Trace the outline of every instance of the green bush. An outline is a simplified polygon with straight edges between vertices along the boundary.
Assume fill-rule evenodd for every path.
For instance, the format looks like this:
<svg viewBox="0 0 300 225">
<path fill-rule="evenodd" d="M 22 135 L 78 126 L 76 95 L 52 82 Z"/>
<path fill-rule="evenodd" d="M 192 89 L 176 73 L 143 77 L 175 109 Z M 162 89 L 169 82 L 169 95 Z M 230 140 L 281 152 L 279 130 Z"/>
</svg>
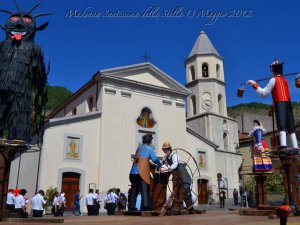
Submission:
<svg viewBox="0 0 300 225">
<path fill-rule="evenodd" d="M 51 206 L 53 201 L 54 195 L 54 194 L 59 191 L 57 191 L 57 187 L 50 186 L 46 191 L 44 198 L 47 201 L 45 207 Z"/>
<path fill-rule="evenodd" d="M 274 170 L 274 172 L 267 177 L 267 188 L 268 192 L 272 193 L 273 194 L 281 194 L 285 193 L 284 188 L 284 183 L 282 174 L 278 171 Z"/>
</svg>

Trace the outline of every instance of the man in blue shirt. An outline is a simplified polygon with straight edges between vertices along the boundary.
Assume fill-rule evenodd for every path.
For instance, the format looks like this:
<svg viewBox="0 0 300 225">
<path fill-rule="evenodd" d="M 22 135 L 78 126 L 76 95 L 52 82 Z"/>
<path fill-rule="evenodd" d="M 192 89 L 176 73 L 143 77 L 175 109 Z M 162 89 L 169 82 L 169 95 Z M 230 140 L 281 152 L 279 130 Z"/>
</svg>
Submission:
<svg viewBox="0 0 300 225">
<path fill-rule="evenodd" d="M 134 161 L 131 169 L 129 178 L 131 183 L 130 196 L 129 206 L 129 210 L 136 210 L 135 206 L 136 204 L 136 199 L 139 192 L 141 192 L 142 200 L 142 210 L 147 211 L 152 210 L 152 205 L 149 193 L 150 179 L 150 169 L 149 158 L 154 163 L 160 166 L 161 164 L 160 160 L 156 156 L 152 147 L 150 146 L 153 138 L 151 134 L 145 134 L 143 137 L 143 144 L 137 148 Z"/>
<path fill-rule="evenodd" d="M 80 200 L 82 197 L 81 195 L 80 197 L 80 192 L 78 189 L 78 191 L 75 195 L 74 203 L 73 212 L 73 216 L 75 216 L 77 209 L 79 213 L 79 217 L 80 216 L 82 215 L 80 209 Z"/>
</svg>

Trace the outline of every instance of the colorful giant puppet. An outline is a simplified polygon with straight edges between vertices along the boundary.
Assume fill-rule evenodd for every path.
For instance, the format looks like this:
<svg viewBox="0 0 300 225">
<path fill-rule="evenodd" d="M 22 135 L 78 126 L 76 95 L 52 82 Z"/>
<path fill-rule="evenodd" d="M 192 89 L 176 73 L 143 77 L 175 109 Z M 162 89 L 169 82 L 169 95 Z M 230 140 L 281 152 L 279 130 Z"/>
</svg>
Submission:
<svg viewBox="0 0 300 225">
<path fill-rule="evenodd" d="M 265 128 L 263 127 L 261 122 L 257 119 L 253 121 L 254 125 L 253 130 L 251 130 L 248 136 L 253 138 L 254 139 L 253 148 L 253 154 L 252 152 L 253 158 L 253 172 L 267 172 L 272 170 L 272 162 L 270 157 L 268 153 L 268 146 L 266 142 L 263 138 L 263 136 L 266 132 Z"/>
<path fill-rule="evenodd" d="M 253 80 L 248 80 L 247 83 L 252 85 L 258 94 L 262 97 L 264 97 L 272 93 L 273 102 L 275 109 L 277 127 L 280 132 L 279 134 L 280 142 L 280 149 L 283 149 L 287 147 L 286 135 L 286 131 L 288 131 L 290 137 L 291 143 L 291 148 L 298 148 L 297 139 L 295 132 L 295 123 L 293 115 L 288 84 L 288 83 L 283 74 L 283 63 L 279 63 L 277 59 L 270 65 L 270 69 L 274 77 L 270 79 L 270 80 L 266 87 L 262 88 Z"/>
<path fill-rule="evenodd" d="M 38 118 L 42 121 L 42 110 L 47 100 L 46 88 L 47 80 L 47 72 L 45 68 L 43 53 L 41 47 L 34 43 L 34 39 L 36 31 L 40 31 L 46 28 L 48 24 L 47 22 L 37 28 L 35 19 L 42 16 L 49 15 L 44 13 L 31 16 L 32 11 L 38 7 L 41 3 L 36 5 L 26 12 L 22 11 L 17 2 L 15 2 L 19 12 L 14 13 L 10 11 L 1 9 L 0 11 L 11 15 L 6 22 L 5 27 L 1 26 L 6 34 L 6 39 L 0 43 L 0 137 L 3 137 L 7 130 L 7 138 L 29 141 L 32 127 L 32 120 Z M 34 118 L 30 115 L 35 115 Z"/>
<path fill-rule="evenodd" d="M 143 137 L 143 144 L 137 148 L 135 156 L 129 177 L 131 184 L 129 202 L 129 210 L 136 210 L 135 205 L 136 207 L 136 202 L 139 191 L 141 193 L 142 201 L 141 207 L 143 211 L 147 211 L 152 210 L 153 206 L 150 197 L 150 185 L 151 181 L 150 174 L 150 164 L 149 159 L 151 159 L 153 163 L 160 166 L 161 164 L 160 160 L 157 157 L 151 145 L 152 139 L 153 139 L 152 134 L 145 134 Z"/>
</svg>

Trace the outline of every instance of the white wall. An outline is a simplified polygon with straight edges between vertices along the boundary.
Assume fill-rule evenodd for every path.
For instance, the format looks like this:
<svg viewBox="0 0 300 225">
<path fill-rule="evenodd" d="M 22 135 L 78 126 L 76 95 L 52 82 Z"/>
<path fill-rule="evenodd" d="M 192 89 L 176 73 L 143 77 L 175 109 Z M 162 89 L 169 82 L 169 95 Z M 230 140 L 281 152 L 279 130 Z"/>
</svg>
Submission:
<svg viewBox="0 0 300 225">
<path fill-rule="evenodd" d="M 51 186 L 57 187 L 61 187 L 61 177 L 58 177 L 59 171 L 63 170 L 67 168 L 64 172 L 77 172 L 78 170 L 83 171 L 81 178 L 85 180 L 84 184 L 81 184 L 80 188 L 82 195 L 87 193 L 89 183 L 98 183 L 98 176 L 99 172 L 98 168 L 99 160 L 99 137 L 100 135 L 99 130 L 101 118 L 95 118 L 97 119 L 84 120 L 80 122 L 67 123 L 63 125 L 59 125 L 48 128 L 45 132 L 40 173 L 40 186 L 46 189 Z M 81 161 L 70 161 L 64 160 L 65 136 L 67 134 L 82 137 L 81 143 L 82 145 L 82 154 Z"/>
<path fill-rule="evenodd" d="M 193 184 L 193 191 L 198 194 L 198 190 L 197 181 L 199 179 L 206 179 L 210 182 L 208 182 L 208 186 L 213 185 L 217 185 L 217 182 L 215 178 L 214 179 L 214 174 L 216 174 L 216 166 L 214 162 L 215 162 L 216 158 L 215 153 L 215 149 L 211 146 L 200 140 L 192 134 L 186 133 L 186 136 L 184 144 L 184 149 L 185 149 L 191 153 L 196 160 L 198 166 L 199 166 L 198 151 L 205 151 L 206 153 L 206 162 L 207 168 L 205 169 L 200 169 L 200 177 L 199 175 L 194 177 Z M 192 165 L 195 163 L 191 162 L 190 164 Z"/>
<path fill-rule="evenodd" d="M 233 190 L 235 187 L 238 191 L 239 186 L 239 182 L 238 171 L 240 166 L 242 162 L 242 155 L 223 153 L 225 152 L 217 152 L 216 155 L 216 168 L 217 172 L 216 174 L 220 172 L 222 174 L 222 178 L 227 178 L 228 182 L 228 195 L 232 197 Z"/>
<path fill-rule="evenodd" d="M 104 171 L 100 175 L 100 190 L 106 190 L 112 187 L 120 187 L 122 191 L 127 192 L 129 183 L 129 174 L 132 164 L 130 155 L 135 153 L 137 145 L 137 133 L 139 129 L 146 130 L 137 125 L 136 121 L 144 107 L 148 107 L 152 112 L 152 114 L 157 123 L 152 131 L 156 132 L 155 150 L 158 156 L 162 156 L 161 147 L 164 141 L 170 141 L 173 146 L 179 146 L 184 142 L 185 136 L 185 111 L 184 107 L 176 105 L 177 102 L 184 103 L 183 99 L 176 99 L 169 96 L 165 96 L 148 93 L 135 90 L 131 90 L 131 97 L 123 97 L 121 94 L 122 88 L 115 87 L 115 94 L 109 93 L 103 93 L 103 99 L 101 133 L 100 171 Z M 162 103 L 166 99 L 171 102 L 171 105 Z"/>
<path fill-rule="evenodd" d="M 31 197 L 35 194 L 37 178 L 38 174 L 37 175 L 39 156 L 39 151 L 34 151 L 34 149 L 30 150 L 21 154 L 21 152 L 17 153 L 16 154 L 15 158 L 12 162 L 11 165 L 9 183 L 9 189 L 19 188 L 20 189 L 26 189 L 27 191 L 26 197 Z M 42 189 L 46 190 L 46 187 L 38 187 L 38 189 L 36 190 Z M 18 174 L 19 171 L 19 176 Z M 18 187 L 17 185 L 18 182 Z"/>
</svg>

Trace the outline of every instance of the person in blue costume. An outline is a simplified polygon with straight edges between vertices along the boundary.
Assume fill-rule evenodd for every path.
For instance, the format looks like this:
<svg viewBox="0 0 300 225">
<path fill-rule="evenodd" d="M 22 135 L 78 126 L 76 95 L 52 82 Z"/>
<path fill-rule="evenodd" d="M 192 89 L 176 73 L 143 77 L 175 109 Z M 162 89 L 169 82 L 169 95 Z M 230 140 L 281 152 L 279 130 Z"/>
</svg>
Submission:
<svg viewBox="0 0 300 225">
<path fill-rule="evenodd" d="M 146 211 L 152 210 L 152 202 L 150 198 L 149 192 L 150 188 L 150 166 L 149 159 L 158 166 L 162 165 L 160 161 L 157 157 L 152 147 L 150 146 L 153 138 L 151 134 L 145 134 L 143 137 L 143 144 L 137 148 L 134 161 L 131 169 L 129 177 L 131 184 L 129 204 L 129 210 L 136 210 L 136 201 L 138 193 L 141 192 L 142 202 L 141 210 Z"/>
<path fill-rule="evenodd" d="M 248 136 L 254 138 L 254 148 L 260 152 L 263 152 L 264 150 L 264 148 L 262 144 L 262 140 L 263 136 L 266 132 L 266 129 L 262 126 L 260 121 L 257 119 L 253 121 L 254 126 L 253 129 L 254 130 L 251 130 Z"/>
</svg>

